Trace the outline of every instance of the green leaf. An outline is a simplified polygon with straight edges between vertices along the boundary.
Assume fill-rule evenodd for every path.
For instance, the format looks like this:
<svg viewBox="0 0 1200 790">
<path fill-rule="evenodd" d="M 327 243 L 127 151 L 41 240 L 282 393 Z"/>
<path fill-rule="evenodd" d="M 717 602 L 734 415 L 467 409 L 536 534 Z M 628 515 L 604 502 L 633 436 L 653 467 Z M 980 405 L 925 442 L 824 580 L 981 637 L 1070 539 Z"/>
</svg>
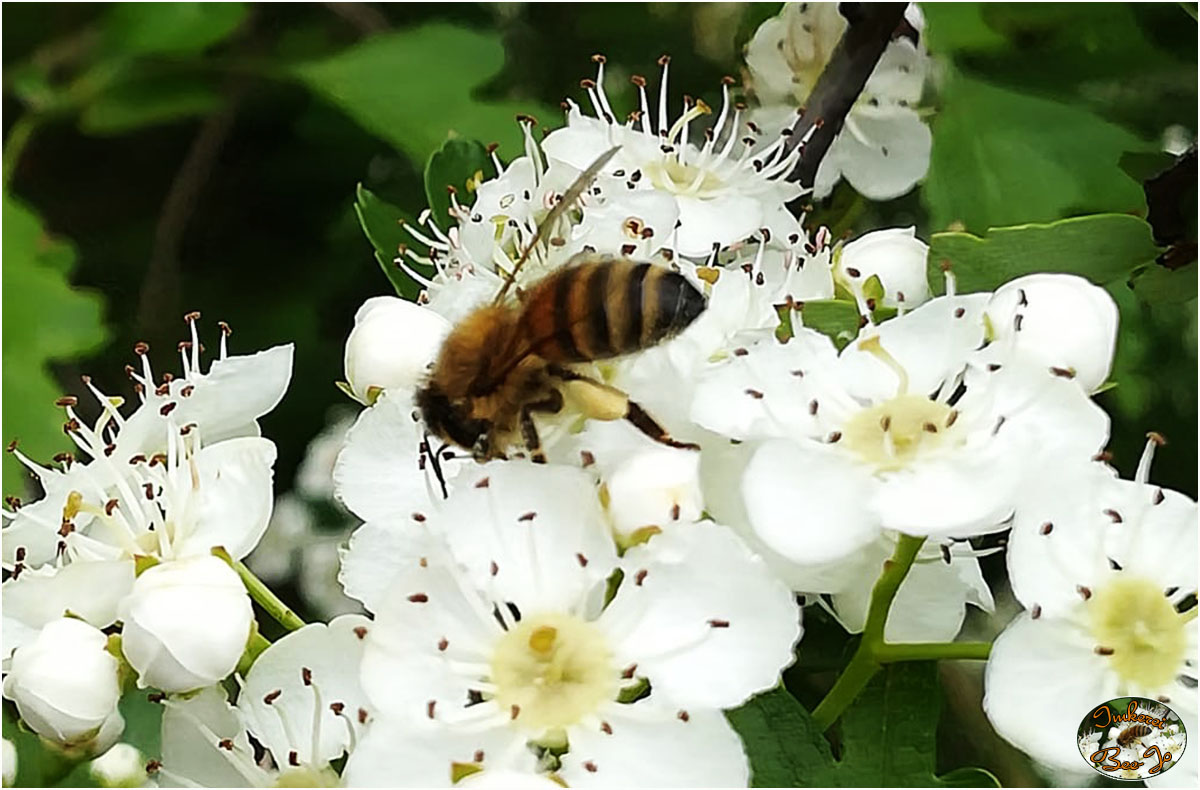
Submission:
<svg viewBox="0 0 1200 790">
<path fill-rule="evenodd" d="M 1120 214 L 1099 214 L 1051 223 L 992 228 L 982 237 L 956 232 L 933 234 L 928 260 L 931 287 L 938 293 L 945 291 L 941 266 L 950 263 L 959 292 L 989 291 L 1012 278 L 1036 272 L 1065 272 L 1083 276 L 1100 285 L 1126 276 L 1135 268 L 1153 260 L 1161 250 L 1153 243 L 1151 227 L 1141 218 Z"/>
<path fill-rule="evenodd" d="M 53 401 L 64 393 L 50 371 L 50 362 L 74 360 L 102 346 L 108 335 L 102 322 L 103 302 L 98 295 L 73 288 L 66 279 L 76 257 L 71 245 L 47 236 L 37 215 L 7 193 L 3 199 L 3 255 L 4 259 L 3 328 L 5 339 L 3 362 L 3 433 L 6 441 L 17 438 L 24 452 L 35 459 L 47 461 L 54 453 L 74 448 L 61 430 L 64 417 Z M 9 454 L 4 461 L 3 485 L 6 493 L 23 495 L 26 476 L 17 460 Z"/>
<path fill-rule="evenodd" d="M 1144 182 L 1158 175 L 1172 166 L 1175 162 L 1177 157 L 1165 152 L 1159 151 L 1139 152 L 1135 151 L 1123 154 L 1119 161 L 1120 168 L 1137 182 Z"/>
<path fill-rule="evenodd" d="M 176 55 L 199 52 L 225 39 L 236 30 L 246 16 L 248 9 L 244 3 L 219 2 L 215 3 L 181 2 L 177 3 L 117 3 L 107 10 L 104 27 L 106 43 L 114 53 L 125 55 L 163 54 Z"/>
<path fill-rule="evenodd" d="M 1139 297 L 1150 303 L 1179 303 L 1194 300 L 1197 296 L 1197 263 L 1194 261 L 1183 267 L 1175 270 L 1153 263 L 1134 274 L 1129 285 Z"/>
<path fill-rule="evenodd" d="M 751 767 L 751 784 L 755 787 L 779 787 L 812 786 L 810 779 L 815 769 L 832 766 L 833 760 L 828 742 L 812 721 L 809 713 L 782 687 L 755 697 L 738 709 L 727 711 L 726 716 L 743 741 Z"/>
<path fill-rule="evenodd" d="M 958 50 L 994 50 L 1003 48 L 1008 41 L 993 29 L 983 17 L 983 3 L 956 3 L 929 3 L 920 7 L 926 19 L 925 39 L 930 49 L 934 54 L 948 54 Z"/>
<path fill-rule="evenodd" d="M 841 718 L 842 751 L 840 761 L 820 771 L 810 773 L 806 784 L 851 787 L 999 787 L 999 782 L 989 773 L 979 768 L 960 768 L 941 777 L 935 776 L 936 754 L 936 731 L 941 709 L 936 662 L 905 662 L 885 666 Z"/>
<path fill-rule="evenodd" d="M 374 249 L 375 257 L 397 293 L 406 299 L 416 299 L 421 286 L 394 263 L 402 245 L 410 244 L 413 240 L 403 229 L 402 224 L 410 221 L 400 209 L 381 199 L 360 184 L 356 188 L 355 212 L 366 236 Z"/>
<path fill-rule="evenodd" d="M 453 188 L 458 193 L 460 202 L 470 204 L 474 199 L 467 194 L 473 191 L 473 186 L 469 186 L 468 182 L 473 183 L 477 173 L 490 173 L 492 166 L 486 148 L 478 141 L 453 138 L 448 140 L 430 158 L 425 168 L 424 181 L 427 200 L 436 221 L 442 228 L 449 228 L 454 222 L 448 213 L 451 205 L 449 188 Z"/>
<path fill-rule="evenodd" d="M 801 311 L 804 326 L 818 331 L 830 337 L 839 350 L 856 337 L 860 326 L 860 316 L 856 303 L 846 300 L 835 299 L 807 301 L 802 304 Z M 895 309 L 880 306 L 871 314 L 876 323 L 896 315 Z"/>
<path fill-rule="evenodd" d="M 954 72 L 947 78 L 943 109 L 933 122 L 933 146 L 929 171 L 922 193 L 934 229 L 946 228 L 955 222 L 972 231 L 1021 222 L 1047 222 L 1073 215 L 1108 211 L 1141 212 L 1145 204 L 1141 186 L 1120 169 L 1119 162 L 1125 152 L 1147 149 L 1134 135 L 1088 112 L 1069 105 L 1010 91 Z"/>
<path fill-rule="evenodd" d="M 217 88 L 200 78 L 129 70 L 124 81 L 118 81 L 85 105 L 80 117 L 80 128 L 84 133 L 98 136 L 123 134 L 140 127 L 204 115 L 214 110 L 221 100 Z"/>
<path fill-rule="evenodd" d="M 373 37 L 328 58 L 295 66 L 293 75 L 357 122 L 360 126 L 420 162 L 426 161 L 451 133 L 467 139 L 497 141 L 512 151 L 520 151 L 521 132 L 514 120 L 515 114 L 543 109 L 524 103 L 482 100 L 473 96 L 473 90 L 498 72 L 504 63 L 504 49 L 498 34 L 474 31 L 444 24 L 433 24 Z"/>
</svg>

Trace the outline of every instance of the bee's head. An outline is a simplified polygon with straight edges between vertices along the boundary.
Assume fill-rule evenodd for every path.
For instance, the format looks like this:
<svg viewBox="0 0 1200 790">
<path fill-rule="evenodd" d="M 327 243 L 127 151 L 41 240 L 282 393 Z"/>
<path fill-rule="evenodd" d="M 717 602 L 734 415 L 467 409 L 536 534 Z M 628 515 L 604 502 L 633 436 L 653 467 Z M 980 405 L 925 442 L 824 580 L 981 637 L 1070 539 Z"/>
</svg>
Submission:
<svg viewBox="0 0 1200 790">
<path fill-rule="evenodd" d="M 482 444 L 487 444 L 491 426 L 488 421 L 470 417 L 465 404 L 452 402 L 435 383 L 431 381 L 417 390 L 415 401 L 427 429 L 431 433 L 468 450 L 475 450 Z"/>
</svg>

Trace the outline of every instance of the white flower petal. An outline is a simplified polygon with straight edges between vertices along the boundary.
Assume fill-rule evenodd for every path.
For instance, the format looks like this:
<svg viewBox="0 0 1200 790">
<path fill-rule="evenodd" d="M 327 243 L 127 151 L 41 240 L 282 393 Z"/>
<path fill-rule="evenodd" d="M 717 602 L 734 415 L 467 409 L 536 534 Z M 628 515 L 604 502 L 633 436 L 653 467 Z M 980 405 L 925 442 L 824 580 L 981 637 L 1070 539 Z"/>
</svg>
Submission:
<svg viewBox="0 0 1200 790">
<path fill-rule="evenodd" d="M 1076 742 L 1076 732 L 1084 716 L 1095 706 L 1119 695 L 1115 677 L 1106 672 L 1105 658 L 1095 654 L 1083 635 L 1063 627 L 1063 623 L 1045 618 L 1035 620 L 1023 613 L 994 642 L 986 670 L 983 708 L 997 733 L 1038 761 L 1067 770 L 1078 769 L 1080 758 Z M 1047 704 L 1047 694 L 1052 694 L 1053 704 Z"/>
<path fill-rule="evenodd" d="M 351 535 L 348 547 L 341 551 L 341 568 L 338 577 L 347 595 L 362 602 L 369 611 L 376 611 L 382 605 L 393 582 L 399 574 L 419 563 L 421 557 L 437 556 L 438 550 L 444 551 L 439 541 L 421 524 L 406 518 L 386 521 L 370 521 L 364 524 Z"/>
<path fill-rule="evenodd" d="M 885 638 L 889 643 L 953 641 L 962 627 L 968 602 L 986 609 L 992 608 L 992 599 L 979 569 L 978 561 L 974 558 L 957 556 L 948 565 L 939 558 L 924 558 L 915 563 L 901 585 L 889 611 L 885 629 Z M 860 632 L 864 626 L 871 592 L 887 554 L 880 551 L 872 573 L 859 577 L 858 583 L 834 595 L 833 605 L 844 626 L 852 632 Z"/>
<path fill-rule="evenodd" d="M 379 605 L 374 626 L 370 628 L 362 661 L 361 684 L 375 708 L 387 714 L 415 718 L 427 717 L 428 703 L 435 700 L 436 715 L 461 715 L 471 683 L 451 667 L 452 661 L 485 662 L 490 660 L 493 645 L 504 633 L 491 611 L 491 605 L 473 590 L 464 590 L 456 571 L 431 556 L 427 562 L 398 575 L 386 600 Z"/>
<path fill-rule="evenodd" d="M 964 452 L 934 460 L 913 462 L 908 467 L 883 475 L 870 498 L 871 507 L 879 514 L 882 526 L 914 535 L 964 535 L 997 530 L 1012 512 L 1012 502 L 1022 475 L 1019 458 L 992 452 L 978 451 L 974 453 Z"/>
<path fill-rule="evenodd" d="M 452 778 L 455 764 L 462 766 L 478 766 L 483 772 L 473 775 L 482 777 L 491 772 L 489 766 L 500 763 L 498 771 L 517 770 L 525 774 L 528 781 L 515 787 L 540 787 L 539 779 L 533 775 L 535 758 L 524 746 L 524 738 L 505 726 L 470 729 L 446 726 L 433 722 L 408 722 L 392 719 L 379 719 L 370 726 L 347 762 L 343 779 L 348 787 L 472 787 L 466 780 L 453 785 Z M 483 781 L 479 786 L 488 787 Z"/>
<path fill-rule="evenodd" d="M 174 542 L 173 549 L 176 556 L 209 554 L 214 546 L 224 547 L 234 559 L 241 559 L 253 549 L 267 528 L 273 507 L 273 467 L 276 457 L 276 446 L 269 440 L 257 437 L 245 437 L 225 441 L 203 448 L 194 458 L 194 467 L 180 466 L 175 474 L 178 485 L 191 485 L 200 498 L 192 504 L 195 519 L 189 532 Z"/>
<path fill-rule="evenodd" d="M 702 257 L 711 253 L 714 242 L 723 246 L 750 236 L 762 226 L 764 216 L 762 203 L 758 199 L 731 192 L 708 199 L 679 196 L 679 221 L 677 251 L 681 255 Z"/>
<path fill-rule="evenodd" d="M 824 438 L 823 415 L 813 414 L 811 401 L 824 393 L 820 386 L 837 360 L 830 338 L 812 330 L 801 330 L 785 345 L 772 340 L 736 350 L 734 355 L 721 364 L 712 367 L 702 375 L 691 408 L 691 419 L 703 427 L 734 439 L 745 440 L 786 436 Z"/>
<path fill-rule="evenodd" d="M 359 670 L 366 637 L 372 624 L 366 617 L 345 614 L 327 624 L 313 623 L 284 636 L 259 655 L 246 677 L 238 707 L 245 717 L 246 728 L 272 753 L 278 765 L 286 765 L 289 751 L 295 750 L 301 763 L 319 765 L 339 758 L 352 744 L 346 721 L 356 719 L 358 709 L 370 710 L 359 682 Z M 318 753 L 312 754 L 314 719 L 319 719 Z M 345 708 L 346 719 L 339 718 L 329 707 L 340 702 Z M 282 691 L 267 704 L 265 698 L 276 691 Z"/>
<path fill-rule="evenodd" d="M 258 434 L 254 421 L 274 408 L 283 397 L 291 378 L 294 345 L 286 344 L 250 355 L 229 357 L 214 361 L 207 373 L 172 380 L 168 394 L 161 396 L 148 391 L 145 402 L 127 419 L 118 436 L 114 457 L 123 461 L 139 453 L 149 455 L 166 450 L 167 419 L 178 425 L 195 424 L 205 444 L 212 444 L 226 438 Z M 167 418 L 160 410 L 168 403 L 176 404 Z M 190 394 L 184 397 L 183 390 L 191 386 Z"/>
<path fill-rule="evenodd" d="M 395 389 L 406 393 L 414 391 L 425 375 L 451 325 L 447 320 L 434 311 L 395 296 L 378 296 L 366 300 L 356 313 L 354 326 L 346 342 L 344 361 L 346 378 L 357 400 L 368 405 L 374 400 L 372 390 Z"/>
<path fill-rule="evenodd" d="M 477 588 L 491 591 L 498 599 L 514 603 L 522 611 L 567 610 L 606 578 L 616 564 L 616 555 L 592 477 L 580 469 L 556 465 L 536 465 L 517 461 L 489 463 L 464 472 L 441 512 L 432 518 L 432 526 L 442 530 L 454 559 L 466 569 Z"/>
<path fill-rule="evenodd" d="M 839 275 L 857 294 L 861 294 L 863 285 L 873 276 L 878 277 L 884 289 L 883 304 L 889 307 L 896 307 L 902 304 L 910 308 L 919 306 L 930 299 L 930 292 L 927 280 L 927 265 L 928 245 L 915 237 L 915 227 L 884 229 L 870 232 L 844 245 L 838 257 L 837 266 Z"/>
<path fill-rule="evenodd" d="M 655 696 L 686 707 L 735 707 L 755 693 L 776 685 L 781 672 L 793 659 L 792 650 L 801 633 L 800 614 L 789 589 L 769 573 L 762 560 L 751 553 L 728 528 L 707 522 L 673 528 L 628 551 L 622 561 L 624 580 L 614 599 L 598 621 L 612 639 L 617 665 L 638 664 L 638 674 L 649 678 Z"/>
<path fill-rule="evenodd" d="M 414 415 L 414 408 L 408 398 L 387 392 L 371 407 L 364 410 L 347 434 L 345 446 L 339 455 L 334 470 L 335 493 L 348 509 L 365 521 L 389 521 L 408 517 L 415 512 L 425 513 L 432 509 L 433 497 L 440 498 L 433 469 L 419 469 L 421 429 Z M 441 461 L 443 472 L 448 478 L 454 470 L 456 461 Z"/>
<path fill-rule="evenodd" d="M 3 685 L 4 697 L 14 701 L 22 719 L 41 736 L 67 745 L 84 743 L 96 737 L 103 724 L 115 713 L 120 694 L 117 661 L 106 649 L 107 637 L 98 629 L 79 620 L 61 617 L 46 624 L 34 640 L 19 648 L 12 657 Z"/>
<path fill-rule="evenodd" d="M 656 717 L 625 712 L 622 708 L 633 707 L 641 714 L 647 705 L 639 703 L 634 706 L 611 706 L 604 715 L 612 734 L 602 731 L 600 727 L 574 727 L 569 732 L 570 749 L 562 758 L 561 776 L 572 787 L 681 787 L 743 787 L 749 784 L 749 764 L 737 734 L 719 711 L 700 709 L 683 712 L 661 710 Z"/>
<path fill-rule="evenodd" d="M 863 330 L 859 340 L 847 346 L 840 356 L 841 375 L 848 389 L 858 397 L 873 400 L 885 400 L 898 394 L 899 379 L 887 360 L 889 356 L 903 368 L 907 378 L 906 393 L 933 396 L 965 367 L 970 353 L 981 346 L 984 339 L 982 312 L 987 299 L 985 294 L 938 297 L 903 315 L 887 321 L 876 328 Z M 886 356 L 862 347 L 862 339 L 876 336 Z"/>
<path fill-rule="evenodd" d="M 211 554 L 170 561 L 150 567 L 138 576 L 130 593 L 120 602 L 119 615 L 122 622 L 122 649 L 127 660 L 138 672 L 138 687 L 153 686 L 168 692 L 185 692 L 213 684 L 229 675 L 237 665 L 249 637 L 254 616 L 251 601 L 238 575 L 223 561 Z"/>
<path fill-rule="evenodd" d="M 256 766 L 253 751 L 237 710 L 228 704 L 224 687 L 212 686 L 186 697 L 171 698 L 166 702 L 162 720 L 162 762 L 169 774 L 159 776 L 159 783 L 165 787 L 187 786 L 186 781 L 205 787 L 267 787 L 273 783 L 267 772 Z M 232 751 L 223 751 L 217 743 L 224 738 L 231 739 L 234 747 Z"/>
<path fill-rule="evenodd" d="M 1096 588 L 1109 573 L 1105 542 L 1097 539 L 1112 520 L 1102 512 L 1103 491 L 1112 483 L 1113 472 L 1101 464 L 1080 460 L 1073 464 L 1063 462 L 1038 464 L 1037 473 L 1029 476 L 1018 504 L 1006 557 L 1013 593 L 1026 608 L 1040 607 L 1046 616 L 1060 616 L 1076 608 L 1080 600 L 1078 586 Z"/>
<path fill-rule="evenodd" d="M 608 513 L 615 529 L 625 535 L 646 526 L 662 526 L 675 521 L 692 522 L 700 518 L 704 506 L 699 484 L 700 452 L 661 447 L 655 447 L 636 453 L 619 464 L 605 479 L 609 498 Z"/>
<path fill-rule="evenodd" d="M 1107 291 L 1076 275 L 1048 273 L 1029 275 L 1006 283 L 993 294 L 985 310 L 995 333 L 994 341 L 987 351 L 999 357 L 1016 354 L 1048 367 L 1053 366 L 1074 371 L 1078 384 L 1091 393 L 1107 381 L 1112 364 L 1116 341 L 1119 316 L 1116 303 Z"/>
<path fill-rule="evenodd" d="M 778 440 L 766 443 L 756 452 L 746 469 L 742 484 L 746 508 L 751 525 L 762 540 L 774 550 L 796 562 L 811 564 L 826 562 L 849 556 L 876 539 L 880 528 L 877 515 L 870 505 L 874 479 L 864 468 L 825 445 Z"/>
<path fill-rule="evenodd" d="M 116 620 L 118 603 L 131 590 L 134 580 L 134 564 L 129 560 L 72 563 L 60 568 L 49 565 L 24 571 L 16 578 L 11 578 L 3 584 L 4 623 L 2 656 L 6 657 L 29 637 L 35 636 L 37 629 L 69 613 L 98 628 L 105 628 Z"/>
<path fill-rule="evenodd" d="M 905 107 L 891 106 L 876 113 L 852 111 L 847 120 L 847 125 L 837 137 L 819 168 L 817 180 L 822 183 L 821 171 L 827 168 L 832 172 L 839 172 L 862 196 L 878 201 L 894 199 L 910 191 L 928 172 L 933 135 L 915 110 Z M 826 196 L 817 192 L 817 198 Z"/>
</svg>

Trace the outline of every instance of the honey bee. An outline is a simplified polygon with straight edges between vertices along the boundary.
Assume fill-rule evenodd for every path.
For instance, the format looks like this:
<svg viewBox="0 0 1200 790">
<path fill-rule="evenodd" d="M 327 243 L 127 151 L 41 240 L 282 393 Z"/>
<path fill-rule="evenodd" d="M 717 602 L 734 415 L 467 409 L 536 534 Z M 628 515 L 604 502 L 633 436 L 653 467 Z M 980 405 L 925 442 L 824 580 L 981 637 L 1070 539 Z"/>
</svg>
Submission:
<svg viewBox="0 0 1200 790">
<path fill-rule="evenodd" d="M 1136 739 L 1144 737 L 1152 732 L 1152 728 L 1148 725 L 1144 724 L 1136 724 L 1126 728 L 1117 736 L 1116 740 L 1117 744 L 1123 748 L 1127 747 Z"/>
<path fill-rule="evenodd" d="M 534 283 L 513 301 L 504 297 L 530 253 L 618 150 L 613 147 L 583 172 L 549 213 L 513 268 L 496 299 L 465 316 L 448 334 L 426 381 L 417 390 L 415 400 L 428 432 L 472 452 L 477 461 L 503 457 L 519 439 L 534 462 L 546 462 L 532 415 L 559 413 L 565 405 L 564 390 L 585 417 L 606 420 L 626 419 L 654 441 L 677 448 L 698 449 L 696 445 L 677 441 L 628 395 L 573 368 L 573 364 L 607 359 L 655 345 L 685 329 L 707 306 L 704 295 L 683 276 L 660 266 L 586 252 L 573 256 L 565 266 Z"/>
</svg>

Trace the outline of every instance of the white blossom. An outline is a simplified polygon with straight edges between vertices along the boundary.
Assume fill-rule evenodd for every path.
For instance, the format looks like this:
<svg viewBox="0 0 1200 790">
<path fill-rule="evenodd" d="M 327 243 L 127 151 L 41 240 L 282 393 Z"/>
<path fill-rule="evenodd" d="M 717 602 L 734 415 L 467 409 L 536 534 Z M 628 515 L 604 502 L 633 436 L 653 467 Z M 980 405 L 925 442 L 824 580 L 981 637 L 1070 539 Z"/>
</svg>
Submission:
<svg viewBox="0 0 1200 790">
<path fill-rule="evenodd" d="M 728 84 L 723 84 L 721 109 L 702 147 L 689 141 L 689 124 L 713 111 L 702 100 L 685 100 L 681 114 L 673 120 L 668 105 L 667 79 L 670 59 L 663 57 L 657 112 L 652 115 L 644 78 L 635 77 L 640 107 L 627 122 L 615 118 L 604 86 L 605 62 L 599 57 L 596 81 L 585 82 L 594 115 L 586 115 L 576 103 L 568 99 L 567 127 L 552 132 L 541 145 L 551 162 L 564 163 L 580 173 L 612 146 L 622 147 L 596 182 L 603 200 L 623 207 L 637 205 L 627 201 L 639 192 L 652 190 L 673 200 L 678 219 L 676 228 L 651 227 L 655 238 L 667 237 L 676 253 L 687 256 L 707 256 L 715 246 L 724 247 L 768 228 L 771 235 L 781 239 L 800 232 L 799 224 L 783 205 L 802 194 L 802 188 L 786 180 L 800 154 L 795 149 L 788 153 L 786 135 L 778 135 L 763 150 L 756 152 L 742 140 L 748 133 L 756 139 L 753 128 L 742 123 L 741 110 L 732 106 Z"/>
<path fill-rule="evenodd" d="M 342 781 L 330 763 L 353 749 L 372 714 L 357 680 L 364 636 L 372 624 L 364 617 L 350 615 L 335 617 L 329 624 L 310 624 L 278 640 L 258 656 L 241 685 L 236 706 L 230 705 L 221 687 L 209 687 L 194 695 L 172 696 L 163 701 L 165 707 L 162 726 L 163 759 L 156 769 L 160 785 L 225 787 L 342 786 Z M 260 762 L 250 741 L 251 734 L 269 755 Z"/>
<path fill-rule="evenodd" d="M 497 462 L 464 472 L 441 508 L 407 524 L 408 546 L 343 570 L 348 589 L 355 584 L 351 571 L 389 577 L 392 583 L 372 605 L 376 615 L 363 660 L 363 686 L 382 720 L 421 722 L 443 744 L 431 757 L 410 756 L 427 742 L 407 744 L 369 732 L 350 760 L 346 773 L 353 781 L 376 784 L 397 780 L 378 768 L 399 761 L 422 766 L 423 772 L 401 780 L 419 785 L 447 784 L 454 763 L 500 755 L 504 767 L 528 748 L 567 742 L 557 773 L 569 784 L 743 784 L 747 769 L 738 739 L 718 711 L 775 684 L 799 634 L 798 613 L 789 593 L 727 529 L 708 523 L 675 526 L 617 557 L 590 475 L 564 467 Z M 638 685 L 641 677 L 651 682 L 651 696 L 630 704 L 617 702 L 621 689 Z M 625 575 L 611 602 L 605 602 L 606 581 L 618 567 Z M 361 550 L 352 542 L 348 560 Z"/>
<path fill-rule="evenodd" d="M 963 536 L 998 529 L 1013 509 L 1024 470 L 1022 453 L 1037 447 L 1088 458 L 1100 451 L 1107 437 L 1107 418 L 1073 383 L 1044 369 L 1024 365 L 976 366 L 970 355 L 983 341 L 979 311 L 984 296 L 939 298 L 905 315 L 868 329 L 839 356 L 826 336 L 801 328 L 786 345 L 765 341 L 706 373 L 692 407 L 692 419 L 712 430 L 738 440 L 760 442 L 741 479 L 748 521 L 765 544 L 792 561 L 813 565 L 846 557 L 877 540 L 882 528 L 918 535 Z"/>
<path fill-rule="evenodd" d="M 120 693 L 118 679 L 118 661 L 107 649 L 107 639 L 103 633 L 83 621 L 67 617 L 47 623 L 33 640 L 15 650 L 3 686 L 3 695 L 14 702 L 23 721 L 40 736 L 70 747 L 100 740 L 105 724 L 115 735 L 98 752 L 119 738 L 122 720 L 117 708 Z"/>
<path fill-rule="evenodd" d="M 17 751 L 13 743 L 6 738 L 3 738 L 2 755 L 0 755 L 0 763 L 2 763 L 3 779 L 3 787 L 10 787 L 14 785 L 16 778 L 18 765 L 17 760 Z"/>
<path fill-rule="evenodd" d="M 397 297 L 378 296 L 368 299 L 355 314 L 355 324 L 346 342 L 345 355 L 345 375 L 350 389 L 356 399 L 367 405 L 372 404 L 384 389 L 414 390 L 434 358 L 442 340 L 450 328 L 449 322 L 434 312 Z"/>
<path fill-rule="evenodd" d="M 238 575 L 224 561 L 213 556 L 196 556 L 156 565 L 142 572 L 120 605 L 123 654 L 138 673 L 138 687 L 153 686 L 167 692 L 185 692 L 214 684 L 231 673 L 236 666 L 250 636 L 253 617 L 251 601 Z"/>
<path fill-rule="evenodd" d="M 1103 465 L 1030 458 L 1037 471 L 1015 516 L 1007 561 L 1014 595 L 1026 608 L 995 641 L 987 667 L 984 709 L 998 733 L 1043 764 L 1064 768 L 1077 766 L 1078 757 L 1070 747 L 1081 710 L 1089 710 L 1097 701 L 1132 695 L 1162 701 L 1188 721 L 1195 721 L 1197 708 L 1195 652 L 1197 647 L 1196 619 L 1178 609 L 1181 602 L 1196 591 L 1196 502 L 1148 482 L 1154 444 L 1151 440 L 1133 481 L 1119 480 Z M 1027 711 L 1049 693 L 1058 701 L 1031 719 Z M 1177 767 L 1169 779 L 1189 787 L 1196 783 Z"/>
<path fill-rule="evenodd" d="M 836 280 L 853 294 L 856 300 L 866 301 L 865 287 L 872 277 L 878 277 L 882 289 L 881 305 L 888 307 L 914 308 L 929 300 L 930 294 L 927 278 L 927 265 L 928 245 L 915 237 L 915 227 L 906 229 L 896 228 L 873 231 L 850 242 L 834 253 Z"/>
<path fill-rule="evenodd" d="M 101 756 L 89 762 L 89 773 L 94 781 L 101 787 L 114 788 L 148 786 L 148 778 L 145 770 L 146 758 L 137 748 L 127 743 L 116 743 Z"/>
<path fill-rule="evenodd" d="M 1061 370 L 1063 374 L 1073 376 L 1086 391 L 1094 392 L 1106 383 L 1112 364 L 1116 342 L 1119 316 L 1116 303 L 1104 289 L 1076 275 L 1049 273 L 1028 275 L 1006 283 L 993 294 L 984 309 L 992 341 L 987 354 L 1000 362 L 1015 355 Z"/>
<path fill-rule="evenodd" d="M 922 44 L 916 41 L 924 25 L 918 6 L 910 3 L 905 17 L 912 30 L 891 40 L 845 120 L 845 124 L 821 162 L 816 175 L 814 193 L 818 199 L 827 196 L 842 176 L 860 193 L 871 200 L 888 200 L 905 194 L 927 173 L 933 136 L 915 107 L 921 99 L 930 62 Z M 789 126 L 795 119 L 795 109 L 804 105 L 848 24 L 833 3 L 787 3 L 779 14 L 763 23 L 745 49 L 751 89 L 760 106 L 752 116 L 768 132 Z"/>
</svg>

